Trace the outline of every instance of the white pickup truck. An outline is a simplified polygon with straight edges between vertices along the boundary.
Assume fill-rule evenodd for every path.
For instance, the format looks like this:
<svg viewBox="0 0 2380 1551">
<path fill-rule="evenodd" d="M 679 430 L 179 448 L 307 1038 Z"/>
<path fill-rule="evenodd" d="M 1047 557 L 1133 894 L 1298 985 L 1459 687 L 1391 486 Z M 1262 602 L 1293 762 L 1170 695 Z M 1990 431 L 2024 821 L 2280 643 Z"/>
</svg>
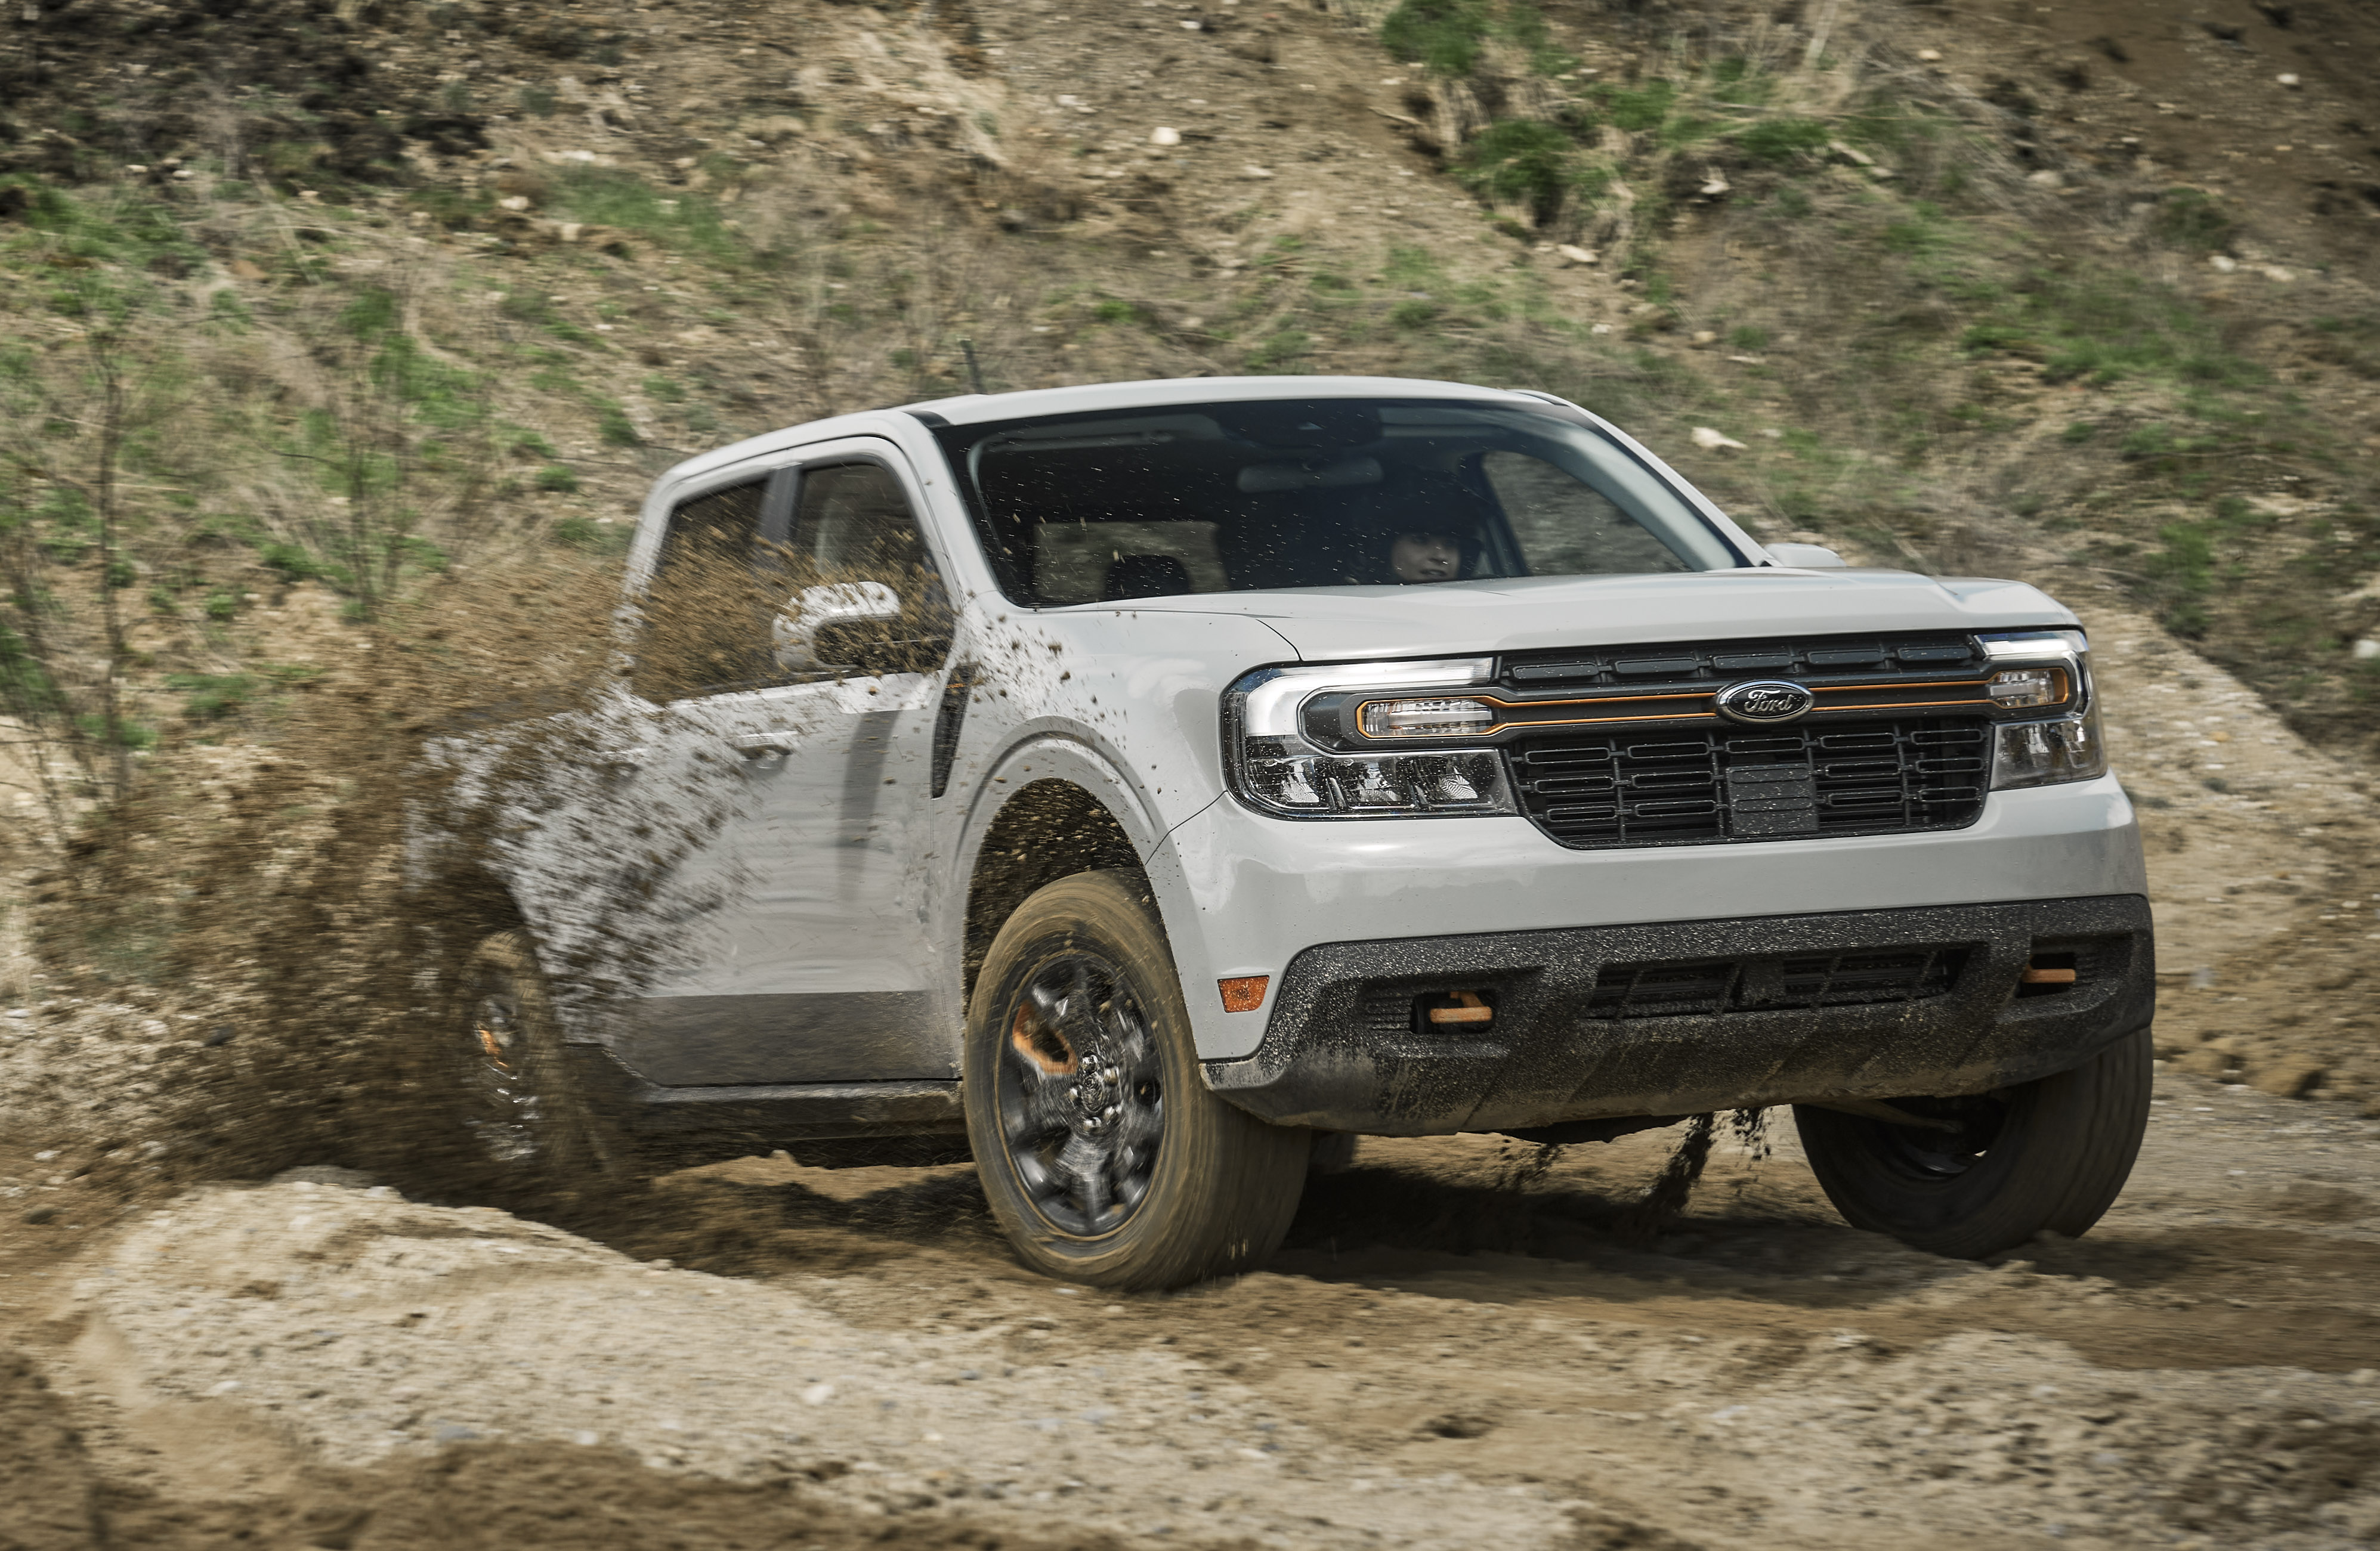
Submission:
<svg viewBox="0 0 2380 1551">
<path fill-rule="evenodd" d="M 1123 1287 L 1170 1286 L 1261 1262 L 1284 1234 L 1314 1157 L 1353 1136 L 1495 1133 L 1548 1143 L 1600 1140 L 1715 1109 L 1791 1105 L 1816 1176 L 1852 1223 L 1971 1257 L 2093 1225 L 2124 1184 L 2146 1120 L 2155 967 L 2138 830 L 2102 752 L 2085 636 L 2069 610 L 2024 584 L 1846 568 L 1826 550 L 1759 543 L 1628 435 L 1553 395 L 1387 378 L 1155 381 L 965 397 L 820 420 L 685 462 L 653 487 L 628 561 L 622 683 L 575 723 L 589 771 L 520 801 L 462 863 L 474 928 L 448 959 L 455 1114 L 492 1168 L 597 1181 L 664 1139 L 679 1157 L 779 1146 L 815 1163 L 974 1158 L 990 1203 L 1026 1263 L 1069 1279 Z M 482 798 L 502 778 L 467 751 L 451 754 Z"/>
</svg>

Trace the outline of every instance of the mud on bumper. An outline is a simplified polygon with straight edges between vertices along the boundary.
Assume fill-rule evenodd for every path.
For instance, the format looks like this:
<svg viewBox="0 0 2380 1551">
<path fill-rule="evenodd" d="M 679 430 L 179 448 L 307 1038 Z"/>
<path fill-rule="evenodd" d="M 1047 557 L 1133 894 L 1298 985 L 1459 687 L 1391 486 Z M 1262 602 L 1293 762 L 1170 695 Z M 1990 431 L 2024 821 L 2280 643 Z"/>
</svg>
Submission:
<svg viewBox="0 0 2380 1551">
<path fill-rule="evenodd" d="M 1229 1101 L 1276 1123 L 1383 1134 L 1526 1131 L 1606 1118 L 1679 1115 L 1802 1101 L 1972 1094 L 2070 1069 L 2153 1018 L 2153 931 L 2145 898 L 2122 896 L 1441 937 L 1314 946 L 1285 970 L 1263 1041 L 1250 1057 L 1205 1063 L 1208 1084 Z M 1432 1022 L 1428 1013 L 1469 992 L 1493 1012 L 1488 1023 Z"/>
</svg>

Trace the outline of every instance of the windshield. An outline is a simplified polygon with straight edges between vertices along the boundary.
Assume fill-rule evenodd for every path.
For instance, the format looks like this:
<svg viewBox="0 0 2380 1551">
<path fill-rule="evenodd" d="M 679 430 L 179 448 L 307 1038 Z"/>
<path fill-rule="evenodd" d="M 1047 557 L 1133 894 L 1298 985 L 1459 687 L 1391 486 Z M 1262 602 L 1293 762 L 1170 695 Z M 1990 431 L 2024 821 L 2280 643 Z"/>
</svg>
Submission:
<svg viewBox="0 0 2380 1551">
<path fill-rule="evenodd" d="M 1020 605 L 1042 607 L 1244 589 L 1427 584 L 1478 578 L 1663 573 L 1735 568 L 1744 563 L 1684 499 L 1632 454 L 1585 423 L 1524 407 L 1402 398 L 1254 401 L 1062 416 L 938 430 L 1004 593 Z"/>
</svg>

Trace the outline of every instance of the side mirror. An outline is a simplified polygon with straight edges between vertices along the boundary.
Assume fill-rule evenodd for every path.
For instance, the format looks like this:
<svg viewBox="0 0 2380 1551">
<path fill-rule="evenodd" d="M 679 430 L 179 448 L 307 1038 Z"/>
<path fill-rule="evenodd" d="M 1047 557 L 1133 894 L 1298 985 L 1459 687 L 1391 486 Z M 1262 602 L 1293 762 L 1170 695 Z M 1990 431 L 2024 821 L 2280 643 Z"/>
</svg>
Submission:
<svg viewBox="0 0 2380 1551">
<path fill-rule="evenodd" d="M 1779 542 L 1764 545 L 1770 557 L 1780 566 L 1817 569 L 1847 568 L 1847 563 L 1836 551 L 1825 547 L 1806 544 Z"/>
<path fill-rule="evenodd" d="M 793 596 L 771 624 L 772 650 L 779 668 L 795 673 L 837 665 L 820 660 L 823 654 L 832 653 L 845 626 L 882 624 L 898 619 L 903 612 L 900 600 L 892 588 L 880 582 L 857 582 L 808 588 Z"/>
</svg>

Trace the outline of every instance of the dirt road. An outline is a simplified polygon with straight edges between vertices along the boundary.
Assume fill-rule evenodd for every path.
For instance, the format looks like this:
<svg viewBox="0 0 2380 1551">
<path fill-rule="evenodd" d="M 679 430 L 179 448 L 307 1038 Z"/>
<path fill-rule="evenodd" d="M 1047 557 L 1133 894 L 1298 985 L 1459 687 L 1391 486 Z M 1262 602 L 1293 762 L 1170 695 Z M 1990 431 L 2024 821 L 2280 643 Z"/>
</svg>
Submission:
<svg viewBox="0 0 2380 1551">
<path fill-rule="evenodd" d="M 1773 1156 L 1723 1146 L 1687 1212 L 1650 1242 L 1631 1242 L 1615 1218 L 1658 1171 L 1672 1133 L 1571 1149 L 1552 1160 L 1492 1138 L 1367 1143 L 1354 1171 L 1317 1181 L 1289 1247 L 1265 1274 L 1170 1296 L 1122 1298 L 1037 1280 L 1007 1263 L 967 1170 L 820 1172 L 758 1157 L 668 1178 L 649 1210 L 575 1235 L 487 1210 L 420 1206 L 334 1171 L 259 1187 L 215 1187 L 98 1226 L 8 1222 L 0 1315 L 52 1386 L 1 1373 L 18 1458 L 62 1495 L 42 1532 L 0 1530 L 0 1545 L 215 1545 L 242 1526 L 285 1545 L 941 1544 L 1698 1545 L 2361 1545 L 2380 1529 L 2380 1122 L 2168 1074 L 2134 1184 L 2097 1233 L 1986 1266 L 1934 1260 L 1840 1225 L 1779 1127 Z"/>
</svg>

